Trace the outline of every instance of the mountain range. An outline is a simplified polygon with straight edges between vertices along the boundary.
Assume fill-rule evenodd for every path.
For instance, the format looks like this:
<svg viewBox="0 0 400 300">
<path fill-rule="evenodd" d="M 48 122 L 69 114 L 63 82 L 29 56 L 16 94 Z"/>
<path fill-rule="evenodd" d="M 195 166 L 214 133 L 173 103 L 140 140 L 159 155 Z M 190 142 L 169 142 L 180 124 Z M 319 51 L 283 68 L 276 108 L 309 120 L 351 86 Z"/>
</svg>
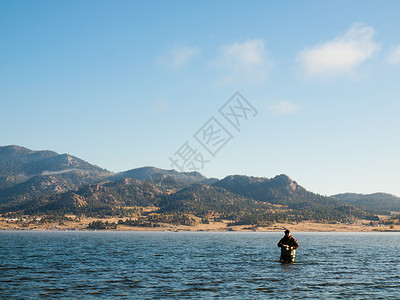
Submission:
<svg viewBox="0 0 400 300">
<path fill-rule="evenodd" d="M 46 214 L 73 214 L 89 216 L 106 216 L 110 215 L 129 216 L 134 212 L 144 208 L 158 214 L 185 213 L 204 218 L 212 216 L 231 220 L 239 224 L 252 224 L 264 222 L 310 220 L 327 221 L 341 221 L 364 217 L 370 214 L 392 210 L 400 211 L 400 199 L 392 195 L 384 194 L 361 195 L 357 194 L 343 194 L 327 197 L 308 191 L 288 176 L 283 174 L 270 179 L 265 178 L 237 175 L 228 176 L 221 180 L 214 178 L 207 178 L 198 172 L 180 172 L 152 167 L 143 167 L 118 173 L 111 172 L 68 154 L 61 154 L 51 151 L 35 151 L 19 146 L 0 147 L 0 213 L 27 214 L 35 215 Z"/>
<path fill-rule="evenodd" d="M 356 193 L 346 193 L 342 194 L 333 195 L 332 197 L 353 205 L 363 208 L 367 209 L 376 213 L 384 214 L 388 211 L 400 212 L 400 198 L 390 194 L 386 193 L 361 194 Z"/>
</svg>

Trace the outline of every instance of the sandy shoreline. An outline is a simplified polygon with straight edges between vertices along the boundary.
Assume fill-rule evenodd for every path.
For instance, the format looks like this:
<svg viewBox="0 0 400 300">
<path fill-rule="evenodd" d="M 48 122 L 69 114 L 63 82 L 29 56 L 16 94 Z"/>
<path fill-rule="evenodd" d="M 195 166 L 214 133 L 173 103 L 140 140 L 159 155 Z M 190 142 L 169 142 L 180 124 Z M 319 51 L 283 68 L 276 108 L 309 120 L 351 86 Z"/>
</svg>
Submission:
<svg viewBox="0 0 400 300">
<path fill-rule="evenodd" d="M 364 220 L 359 220 L 351 224 L 346 224 L 338 223 L 332 224 L 311 222 L 307 221 L 296 223 L 287 224 L 283 223 L 276 223 L 267 227 L 261 227 L 248 225 L 240 226 L 228 226 L 228 221 L 218 222 L 213 222 L 209 224 L 199 224 L 195 226 L 190 226 L 165 224 L 161 224 L 161 227 L 136 227 L 124 225 L 118 225 L 116 229 L 108 229 L 115 231 L 236 231 L 249 232 L 260 231 L 258 232 L 268 231 L 272 232 L 276 231 L 280 232 L 287 228 L 294 232 L 361 232 L 384 231 L 400 231 L 399 228 L 391 228 L 387 226 L 371 226 L 370 221 Z M 38 224 L 38 222 L 31 222 L 20 220 L 7 220 L 3 217 L 0 221 L 0 229 L 5 230 L 87 230 L 88 224 L 94 221 L 113 222 L 118 223 L 119 218 L 98 219 L 92 218 L 86 218 L 79 220 L 46 223 L 44 224 Z"/>
</svg>

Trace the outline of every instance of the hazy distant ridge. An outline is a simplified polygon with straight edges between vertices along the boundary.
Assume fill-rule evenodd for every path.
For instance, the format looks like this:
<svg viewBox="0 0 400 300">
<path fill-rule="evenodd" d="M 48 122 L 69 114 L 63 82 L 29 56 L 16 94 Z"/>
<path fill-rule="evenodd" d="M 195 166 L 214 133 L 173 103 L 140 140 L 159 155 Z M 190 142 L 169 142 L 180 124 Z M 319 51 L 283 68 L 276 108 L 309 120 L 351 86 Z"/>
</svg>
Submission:
<svg viewBox="0 0 400 300">
<path fill-rule="evenodd" d="M 400 211 L 400 198 L 390 194 L 386 193 L 361 194 L 353 193 L 344 193 L 342 194 L 333 195 L 332 197 L 340 200 L 349 204 L 370 209 L 384 211 Z"/>
</svg>

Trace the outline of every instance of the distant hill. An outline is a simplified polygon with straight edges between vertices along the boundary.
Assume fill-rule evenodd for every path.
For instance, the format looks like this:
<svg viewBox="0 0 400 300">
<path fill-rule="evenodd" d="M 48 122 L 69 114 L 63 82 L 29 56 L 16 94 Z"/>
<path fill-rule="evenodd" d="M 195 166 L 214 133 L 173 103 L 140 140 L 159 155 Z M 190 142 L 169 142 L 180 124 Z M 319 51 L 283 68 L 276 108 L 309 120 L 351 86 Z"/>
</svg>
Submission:
<svg viewBox="0 0 400 300">
<path fill-rule="evenodd" d="M 231 214 L 240 214 L 246 212 L 254 211 L 257 209 L 267 209 L 272 207 L 268 204 L 261 205 L 253 199 L 241 196 L 230 192 L 223 188 L 213 186 L 198 184 L 194 184 L 166 197 L 163 200 L 160 204 L 160 212 L 184 212 L 202 216 L 211 213 L 216 213 L 227 216 Z"/>
<path fill-rule="evenodd" d="M 71 171 L 71 172 L 54 175 L 40 175 L 31 177 L 27 180 L 9 187 L 9 188 L 0 190 L 0 205 L 14 202 L 19 203 L 40 197 L 64 192 L 69 190 L 73 190 L 79 187 L 89 183 L 95 182 L 99 180 L 97 177 L 93 177 L 83 171 Z"/>
<path fill-rule="evenodd" d="M 214 186 L 222 187 L 233 193 L 257 200 L 261 202 L 267 202 L 271 204 L 282 205 L 292 210 L 305 219 L 309 219 L 322 220 L 351 218 L 355 216 L 363 216 L 363 211 L 337 199 L 323 196 L 307 191 L 286 175 L 282 174 L 271 179 L 236 175 L 228 176 L 220 181 L 214 183 Z"/>
<path fill-rule="evenodd" d="M 12 145 L 10 146 L 6 146 L 0 147 L 0 176 L 18 175 L 21 174 L 27 176 L 32 175 L 32 166 L 36 163 L 59 155 L 55 152 L 51 151 L 35 151 L 19 146 Z M 40 165 L 40 163 L 37 164 Z"/>
<path fill-rule="evenodd" d="M 194 183 L 209 184 L 215 183 L 219 179 L 211 178 L 207 178 L 198 172 L 179 172 L 175 170 L 167 170 L 148 166 L 134 169 L 123 172 L 118 173 L 114 175 L 109 178 L 111 180 L 117 180 L 123 178 L 133 178 L 142 181 L 147 181 L 162 188 L 167 189 L 174 191 L 187 187 Z"/>
<path fill-rule="evenodd" d="M 333 195 L 332 197 L 340 200 L 349 204 L 364 208 L 371 209 L 377 212 L 391 211 L 395 211 L 400 212 L 400 198 L 390 194 L 384 193 L 363 194 L 351 193 L 345 193 L 341 194 Z"/>
<path fill-rule="evenodd" d="M 84 214 L 88 216 L 97 215 L 113 215 L 124 214 L 124 207 L 144 207 L 157 205 L 161 198 L 162 192 L 151 184 L 144 183 L 135 179 L 126 178 L 115 181 L 86 185 L 76 190 L 41 197 L 19 205 L 15 204 L 11 207 L 17 211 L 22 211 L 28 214 L 47 213 L 51 212 L 56 214 L 67 213 Z"/>
<path fill-rule="evenodd" d="M 175 170 L 168 170 L 147 166 L 148 167 L 143 167 L 130 170 L 123 172 L 118 173 L 112 177 L 112 179 L 129 178 L 133 178 L 141 181 L 154 180 L 154 181 L 161 180 L 164 178 L 170 177 L 174 178 L 179 181 L 183 182 L 192 183 L 197 183 L 208 179 L 198 172 L 179 172 Z"/>
<path fill-rule="evenodd" d="M 9 146 L 0 147 L 0 176 L 16 176 L 21 175 L 27 177 L 38 175 L 42 175 L 42 173 L 51 175 L 55 172 L 64 172 L 70 170 L 77 169 L 82 171 L 95 172 L 107 172 L 109 171 L 93 165 L 73 156 L 66 154 L 61 154 L 51 151 L 35 151 L 22 147 L 13 145 Z"/>
<path fill-rule="evenodd" d="M 43 196 L 75 189 L 83 185 L 99 181 L 112 174 L 106 170 L 86 162 L 73 156 L 66 154 L 61 154 L 51 151 L 34 151 L 21 146 L 8 146 L 0 147 L 0 206 L 10 203 L 22 203 Z"/>
<path fill-rule="evenodd" d="M 233 193 L 252 198 L 261 201 L 269 202 L 273 204 L 289 205 L 293 202 L 297 202 L 295 198 L 299 196 L 299 192 L 305 191 L 302 187 L 285 175 L 280 175 L 271 179 L 239 175 L 231 175 L 215 183 L 214 186 L 222 187 Z"/>
</svg>

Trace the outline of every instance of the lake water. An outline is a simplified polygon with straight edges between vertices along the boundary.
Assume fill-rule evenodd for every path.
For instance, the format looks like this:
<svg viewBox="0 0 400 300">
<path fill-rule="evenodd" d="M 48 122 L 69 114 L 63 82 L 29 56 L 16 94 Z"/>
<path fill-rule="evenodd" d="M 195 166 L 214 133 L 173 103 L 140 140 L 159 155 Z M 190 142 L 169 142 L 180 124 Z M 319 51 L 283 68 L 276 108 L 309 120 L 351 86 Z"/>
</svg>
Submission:
<svg viewBox="0 0 400 300">
<path fill-rule="evenodd" d="M 279 262 L 280 249 L 276 245 L 284 233 L 232 232 L 62 232 L 2 231 L 0 235 L 0 299 L 54 299 L 58 298 L 73 299 L 108 299 L 112 298 L 129 299 L 197 299 L 218 298 L 241 299 L 313 298 L 332 299 L 400 299 L 400 233 L 292 233 L 302 247 L 296 252 L 296 263 L 285 265 Z"/>
</svg>

